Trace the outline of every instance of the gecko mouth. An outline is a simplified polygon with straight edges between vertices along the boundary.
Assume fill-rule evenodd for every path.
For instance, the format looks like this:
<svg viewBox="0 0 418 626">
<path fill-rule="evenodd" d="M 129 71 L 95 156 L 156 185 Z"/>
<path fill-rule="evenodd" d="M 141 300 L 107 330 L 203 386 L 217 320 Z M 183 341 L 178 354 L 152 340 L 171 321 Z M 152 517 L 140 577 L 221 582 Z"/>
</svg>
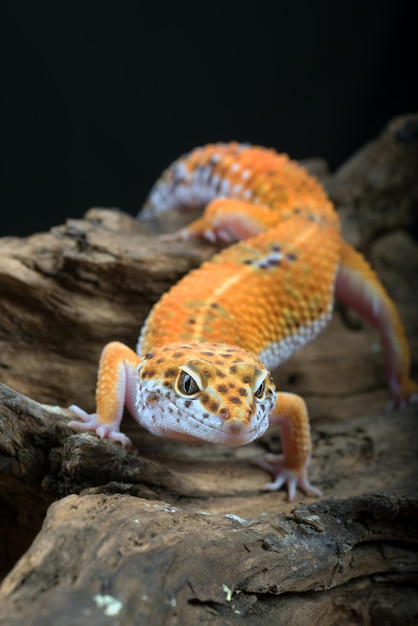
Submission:
<svg viewBox="0 0 418 626">
<path fill-rule="evenodd" d="M 199 426 L 199 434 L 194 435 L 182 430 L 173 429 L 164 427 L 158 430 L 150 428 L 150 431 L 155 435 L 190 444 L 201 445 L 222 445 L 230 447 L 236 447 L 251 443 L 261 435 L 257 431 L 252 430 L 244 434 L 234 434 L 212 427 L 197 422 Z"/>
<path fill-rule="evenodd" d="M 268 419 L 257 420 L 257 423 L 235 419 L 225 421 L 213 414 L 209 413 L 207 418 L 198 419 L 195 415 L 185 412 L 166 396 L 164 406 L 156 408 L 154 402 L 149 402 L 148 398 L 137 408 L 141 408 L 141 424 L 155 435 L 187 443 L 201 444 L 216 444 L 230 446 L 238 446 L 250 443 L 261 436 L 268 427 Z M 265 428 L 261 427 L 265 420 Z"/>
</svg>

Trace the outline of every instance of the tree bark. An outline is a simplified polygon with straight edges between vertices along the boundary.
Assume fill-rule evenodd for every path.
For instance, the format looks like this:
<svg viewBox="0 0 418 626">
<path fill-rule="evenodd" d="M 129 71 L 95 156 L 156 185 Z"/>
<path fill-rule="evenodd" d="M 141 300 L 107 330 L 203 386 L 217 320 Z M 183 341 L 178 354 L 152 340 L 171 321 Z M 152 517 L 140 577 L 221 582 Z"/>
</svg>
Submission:
<svg viewBox="0 0 418 626">
<path fill-rule="evenodd" d="M 0 624 L 200 624 L 366 624 L 412 624 L 418 619 L 417 572 L 417 407 L 391 412 L 384 411 L 388 399 L 379 337 L 374 330 L 338 309 L 328 329 L 275 373 L 279 388 L 302 394 L 311 413 L 314 447 L 310 479 L 325 492 L 320 500 L 298 494 L 296 502 L 288 503 L 284 492 L 262 494 L 258 488 L 268 477 L 250 461 L 280 447 L 275 431 L 249 446 L 233 449 L 211 446 L 195 447 L 155 438 L 126 416 L 122 427 L 135 443 L 132 451 L 68 428 L 69 413 L 64 407 L 74 402 L 92 411 L 98 357 L 104 344 L 116 338 L 132 346 L 152 304 L 180 277 L 214 253 L 210 245 L 161 242 L 134 219 L 120 212 L 91 209 L 82 220 L 68 220 L 66 224 L 26 239 L 6 238 L 0 241 L 0 562 L 4 579 L 0 589 Z M 341 213 L 346 231 L 366 251 L 399 308 L 415 356 L 418 348 L 418 245 L 405 228 L 412 224 L 418 198 L 416 177 L 411 176 L 411 160 L 418 155 L 418 115 L 394 119 L 378 139 L 358 153 L 347 165 L 324 181 Z M 385 175 L 396 170 L 398 179 Z"/>
</svg>

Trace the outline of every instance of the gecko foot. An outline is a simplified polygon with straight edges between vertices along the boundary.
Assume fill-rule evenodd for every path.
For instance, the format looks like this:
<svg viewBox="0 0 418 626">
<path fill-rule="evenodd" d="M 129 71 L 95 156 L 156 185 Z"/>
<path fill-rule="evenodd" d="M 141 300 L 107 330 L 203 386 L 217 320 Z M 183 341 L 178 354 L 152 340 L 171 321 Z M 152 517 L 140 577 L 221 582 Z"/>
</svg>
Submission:
<svg viewBox="0 0 418 626">
<path fill-rule="evenodd" d="M 263 459 L 256 459 L 251 462 L 265 470 L 271 474 L 274 480 L 265 484 L 260 489 L 264 491 L 272 491 L 279 490 L 284 484 L 287 488 L 289 501 L 293 500 L 296 494 L 297 487 L 309 496 L 321 496 L 322 492 L 311 484 L 306 475 L 301 476 L 293 470 L 286 468 L 283 457 L 279 457 L 275 455 L 268 455 Z"/>
<path fill-rule="evenodd" d="M 81 430 L 94 432 L 98 437 L 102 439 L 106 438 L 119 443 L 124 447 L 132 446 L 131 440 L 125 435 L 111 425 L 104 424 L 98 421 L 98 415 L 95 413 L 88 413 L 76 405 L 70 405 L 69 410 L 76 414 L 82 421 L 73 420 L 68 423 L 68 426 Z"/>
<path fill-rule="evenodd" d="M 403 377 L 405 378 L 399 382 L 396 378 L 392 378 L 389 382 L 389 385 L 392 398 L 386 409 L 390 411 L 397 409 L 403 409 L 412 404 L 418 403 L 418 385 L 407 377 Z"/>
</svg>

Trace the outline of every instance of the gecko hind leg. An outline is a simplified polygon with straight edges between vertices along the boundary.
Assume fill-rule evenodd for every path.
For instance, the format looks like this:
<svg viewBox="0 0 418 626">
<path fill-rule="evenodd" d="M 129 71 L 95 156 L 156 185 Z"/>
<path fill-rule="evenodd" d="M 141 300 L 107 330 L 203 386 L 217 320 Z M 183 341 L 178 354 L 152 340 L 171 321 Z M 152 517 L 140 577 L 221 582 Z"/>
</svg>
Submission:
<svg viewBox="0 0 418 626">
<path fill-rule="evenodd" d="M 407 404 L 418 401 L 418 385 L 410 379 L 409 375 L 411 360 L 409 348 L 405 332 L 395 305 L 389 296 L 373 270 L 361 254 L 355 250 L 347 242 L 342 242 L 341 251 L 341 262 L 336 281 L 336 297 L 344 304 L 355 310 L 377 328 L 381 334 L 385 356 L 385 369 L 390 393 L 392 400 L 390 408 L 402 407 Z"/>
<path fill-rule="evenodd" d="M 165 240 L 187 240 L 195 238 L 205 239 L 210 242 L 222 245 L 228 245 L 261 233 L 273 227 L 280 221 L 277 212 L 266 206 L 257 205 L 245 201 L 222 197 L 211 201 L 207 206 L 202 216 L 177 233 L 161 236 Z"/>
</svg>

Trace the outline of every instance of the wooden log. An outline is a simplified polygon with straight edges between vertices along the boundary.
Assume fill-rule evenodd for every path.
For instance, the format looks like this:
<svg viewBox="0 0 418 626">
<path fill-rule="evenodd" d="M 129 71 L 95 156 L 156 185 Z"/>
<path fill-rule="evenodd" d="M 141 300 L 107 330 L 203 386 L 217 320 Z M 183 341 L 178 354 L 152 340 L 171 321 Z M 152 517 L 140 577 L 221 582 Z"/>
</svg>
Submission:
<svg viewBox="0 0 418 626">
<path fill-rule="evenodd" d="M 16 518 L 20 525 L 34 526 L 45 513 L 46 504 L 55 500 L 35 541 L 3 583 L 0 592 L 0 624 L 76 624 L 87 618 L 90 624 L 104 624 L 104 616 L 114 614 L 121 623 L 167 624 L 171 623 L 194 624 L 202 621 L 238 624 L 244 616 L 256 623 L 298 624 L 343 623 L 353 614 L 370 615 L 385 608 L 386 616 L 412 618 L 418 608 L 418 597 L 413 592 L 418 564 L 417 545 L 418 492 L 416 482 L 418 442 L 415 408 L 321 425 L 315 429 L 314 477 L 326 494 L 336 494 L 317 502 L 304 497 L 299 505 L 287 502 L 284 493 L 259 493 L 263 473 L 247 462 L 264 451 L 261 442 L 247 448 L 240 456 L 218 447 L 199 448 L 199 456 L 192 455 L 188 446 L 163 441 L 159 450 L 149 434 L 131 451 L 86 434 L 71 434 L 63 410 L 45 408 L 3 386 L 0 390 L 3 412 L 1 462 L 6 481 L 0 488 L 15 496 L 7 504 L 18 514 L 26 511 L 26 519 Z M 397 589 L 396 603 L 387 597 Z M 335 622 L 335 605 L 341 621 Z M 302 592 L 309 605 L 299 599 Z M 399 615 L 399 598 L 403 599 Z"/>
<path fill-rule="evenodd" d="M 367 143 L 342 165 L 333 176 L 325 180 L 326 189 L 339 211 L 342 222 L 345 238 L 356 247 L 364 251 L 370 247 L 371 242 L 381 235 L 392 231 L 402 226 L 407 228 L 416 221 L 418 201 L 418 114 L 395 117 L 390 122 L 378 138 Z"/>
</svg>

